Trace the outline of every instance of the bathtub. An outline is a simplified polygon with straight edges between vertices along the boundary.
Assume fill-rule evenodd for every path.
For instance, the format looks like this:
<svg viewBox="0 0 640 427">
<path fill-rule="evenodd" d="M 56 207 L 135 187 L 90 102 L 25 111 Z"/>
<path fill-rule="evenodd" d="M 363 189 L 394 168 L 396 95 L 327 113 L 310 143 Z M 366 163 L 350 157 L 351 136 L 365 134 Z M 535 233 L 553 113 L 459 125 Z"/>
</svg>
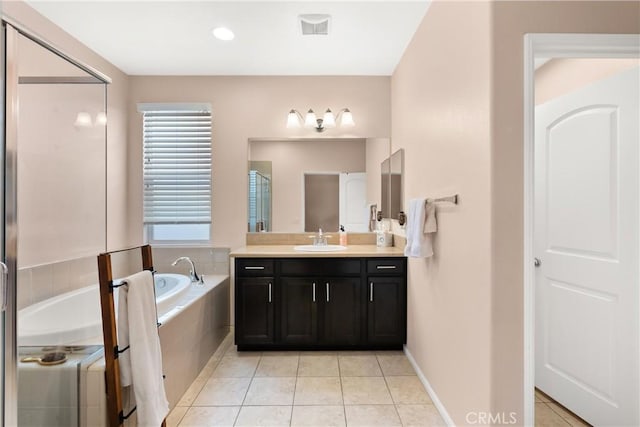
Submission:
<svg viewBox="0 0 640 427">
<path fill-rule="evenodd" d="M 102 324 L 99 289 L 99 285 L 90 285 L 43 301 L 20 310 L 18 314 L 18 346 L 24 346 L 83 345 L 102 344 Z M 186 276 L 177 274 L 158 274 L 154 275 L 158 319 L 166 317 L 186 295 L 192 287 L 190 279 Z M 118 287 L 114 291 L 114 299 L 117 314 Z"/>
</svg>

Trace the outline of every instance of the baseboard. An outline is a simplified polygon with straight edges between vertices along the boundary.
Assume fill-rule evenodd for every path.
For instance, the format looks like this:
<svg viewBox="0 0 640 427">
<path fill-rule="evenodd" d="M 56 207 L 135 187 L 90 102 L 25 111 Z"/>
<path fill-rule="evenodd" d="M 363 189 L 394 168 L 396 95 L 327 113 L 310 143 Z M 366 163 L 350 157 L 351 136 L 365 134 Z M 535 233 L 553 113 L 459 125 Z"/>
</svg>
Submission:
<svg viewBox="0 0 640 427">
<path fill-rule="evenodd" d="M 435 407 L 438 411 L 445 423 L 449 426 L 455 427 L 455 424 L 442 403 L 433 389 L 422 371 L 408 349 L 406 345 L 404 347 L 404 352 L 417 374 L 418 377 L 422 383 L 430 397 Z"/>
</svg>

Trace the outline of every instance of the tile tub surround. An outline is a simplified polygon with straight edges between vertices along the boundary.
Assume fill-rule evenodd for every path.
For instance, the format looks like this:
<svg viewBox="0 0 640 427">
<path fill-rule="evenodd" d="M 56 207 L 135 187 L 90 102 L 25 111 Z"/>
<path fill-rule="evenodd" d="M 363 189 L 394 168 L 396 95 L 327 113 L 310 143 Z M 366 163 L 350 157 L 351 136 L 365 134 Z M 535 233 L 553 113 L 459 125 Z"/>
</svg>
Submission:
<svg viewBox="0 0 640 427">
<path fill-rule="evenodd" d="M 19 268 L 17 275 L 17 284 L 18 288 L 17 297 L 18 310 L 58 295 L 98 283 L 98 272 L 96 256 L 90 256 L 29 267 Z"/>
<path fill-rule="evenodd" d="M 194 263 L 198 274 L 218 274 L 229 275 L 229 248 L 196 247 L 180 246 L 174 247 L 153 247 L 153 255 L 154 267 L 158 272 L 165 273 L 175 273 L 188 275 L 190 266 L 186 263 L 181 263 L 174 267 L 171 264 L 179 257 L 185 256 L 190 258 Z"/>
<path fill-rule="evenodd" d="M 167 420 L 168 427 L 207 426 L 281 426 L 394 426 L 441 426 L 445 425 L 404 354 L 400 351 L 366 351 L 343 352 L 337 351 L 237 352 L 230 334 L 171 412 Z"/>
<path fill-rule="evenodd" d="M 172 409 L 187 390 L 198 382 L 198 375 L 204 372 L 212 375 L 210 360 L 217 350 L 221 348 L 222 343 L 229 334 L 229 297 L 230 289 L 228 276 L 209 276 L 205 281 L 204 287 L 193 287 L 183 301 L 179 302 L 175 310 L 160 318 L 162 324 L 159 331 L 163 362 L 163 372 L 165 376 L 165 388 L 170 407 Z M 88 426 L 97 427 L 106 425 L 106 402 L 104 378 L 104 357 L 90 367 L 90 378 L 88 382 L 90 393 L 87 411 L 89 421 Z M 190 299 L 190 297 L 197 294 L 198 299 Z M 222 381 L 230 378 L 221 378 Z"/>
</svg>

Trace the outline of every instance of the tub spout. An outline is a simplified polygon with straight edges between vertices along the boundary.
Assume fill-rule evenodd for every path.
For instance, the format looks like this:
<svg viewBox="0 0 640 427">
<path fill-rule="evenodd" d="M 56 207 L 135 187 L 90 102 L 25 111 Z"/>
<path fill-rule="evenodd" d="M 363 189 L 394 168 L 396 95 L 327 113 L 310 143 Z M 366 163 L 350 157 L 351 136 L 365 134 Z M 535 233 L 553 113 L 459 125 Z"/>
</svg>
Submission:
<svg viewBox="0 0 640 427">
<path fill-rule="evenodd" d="M 203 278 L 200 276 L 198 276 L 195 265 L 192 260 L 188 257 L 178 257 L 172 264 L 172 266 L 175 266 L 182 261 L 187 261 L 190 265 L 191 269 L 189 273 L 189 276 L 191 280 L 191 282 L 200 284 L 204 284 Z"/>
</svg>

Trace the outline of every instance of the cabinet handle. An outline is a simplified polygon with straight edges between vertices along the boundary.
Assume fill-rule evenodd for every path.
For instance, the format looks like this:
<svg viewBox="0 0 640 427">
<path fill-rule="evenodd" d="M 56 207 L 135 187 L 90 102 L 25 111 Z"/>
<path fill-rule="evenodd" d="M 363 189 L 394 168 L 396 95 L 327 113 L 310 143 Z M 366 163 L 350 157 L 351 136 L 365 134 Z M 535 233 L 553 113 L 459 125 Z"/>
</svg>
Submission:
<svg viewBox="0 0 640 427">
<path fill-rule="evenodd" d="M 328 281 L 326 284 L 326 302 L 329 302 L 330 300 L 330 285 Z"/>
<path fill-rule="evenodd" d="M 378 270 L 391 269 L 396 269 L 396 266 L 392 265 L 379 265 L 376 267 Z"/>
<path fill-rule="evenodd" d="M 272 282 L 268 283 L 268 302 L 271 303 L 272 301 Z"/>
<path fill-rule="evenodd" d="M 373 302 L 374 300 L 374 283 L 372 282 L 370 282 L 370 302 Z"/>
<path fill-rule="evenodd" d="M 266 268 L 263 266 L 244 266 L 245 270 L 263 270 Z"/>
<path fill-rule="evenodd" d="M 312 283 L 312 301 L 315 302 L 316 302 L 316 282 Z"/>
</svg>

